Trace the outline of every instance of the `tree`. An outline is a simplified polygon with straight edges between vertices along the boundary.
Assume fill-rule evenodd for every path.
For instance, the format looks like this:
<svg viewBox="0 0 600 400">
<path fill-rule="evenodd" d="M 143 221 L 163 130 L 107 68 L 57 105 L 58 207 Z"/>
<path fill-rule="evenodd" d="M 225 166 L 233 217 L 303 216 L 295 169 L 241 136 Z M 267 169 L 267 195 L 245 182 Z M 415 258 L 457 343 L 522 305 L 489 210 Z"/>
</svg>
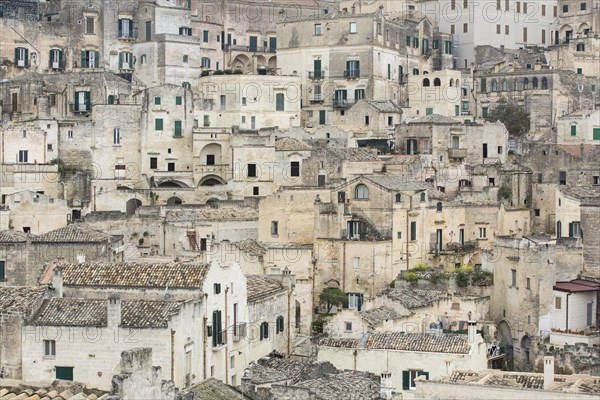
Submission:
<svg viewBox="0 0 600 400">
<path fill-rule="evenodd" d="M 486 119 L 492 122 L 499 121 L 503 123 L 508 131 L 510 136 L 521 136 L 530 130 L 530 115 L 520 106 L 514 102 L 508 102 L 502 97 L 498 102 L 495 108 L 491 111 Z"/>
<path fill-rule="evenodd" d="M 319 296 L 319 305 L 326 305 L 328 314 L 333 306 L 344 306 L 347 302 L 347 295 L 338 288 L 325 288 Z"/>
</svg>

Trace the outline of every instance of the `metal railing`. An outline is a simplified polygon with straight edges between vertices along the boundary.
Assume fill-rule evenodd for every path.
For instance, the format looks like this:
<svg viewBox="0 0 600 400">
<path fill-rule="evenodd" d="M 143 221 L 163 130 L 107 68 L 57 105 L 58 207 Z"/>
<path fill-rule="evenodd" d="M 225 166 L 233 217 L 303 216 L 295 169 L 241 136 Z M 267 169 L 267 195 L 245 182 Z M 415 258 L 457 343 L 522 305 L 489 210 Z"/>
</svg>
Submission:
<svg viewBox="0 0 600 400">
<path fill-rule="evenodd" d="M 311 79 L 323 79 L 325 76 L 325 71 L 323 70 L 318 70 L 314 71 L 308 71 L 308 78 Z"/>
<path fill-rule="evenodd" d="M 360 70 L 353 69 L 351 70 L 345 70 L 344 73 L 344 77 L 347 78 L 359 78 L 360 76 Z"/>
</svg>

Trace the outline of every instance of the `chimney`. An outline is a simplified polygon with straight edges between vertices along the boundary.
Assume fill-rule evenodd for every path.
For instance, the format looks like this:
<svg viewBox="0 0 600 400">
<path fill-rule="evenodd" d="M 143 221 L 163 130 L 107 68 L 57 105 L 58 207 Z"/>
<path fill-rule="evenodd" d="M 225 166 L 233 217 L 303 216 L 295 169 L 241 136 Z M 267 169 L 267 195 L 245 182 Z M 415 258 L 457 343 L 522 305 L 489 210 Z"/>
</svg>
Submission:
<svg viewBox="0 0 600 400">
<path fill-rule="evenodd" d="M 468 340 L 470 344 L 473 344 L 475 342 L 476 334 L 477 334 L 476 329 L 476 321 L 470 320 L 467 322 L 468 326 Z"/>
<path fill-rule="evenodd" d="M 57 297 L 62 298 L 63 296 L 63 280 L 62 271 L 57 267 L 54 268 L 52 279 L 52 286 L 53 286 L 56 293 Z"/>
<path fill-rule="evenodd" d="M 380 389 L 380 397 L 383 399 L 392 399 L 392 381 L 391 376 L 393 375 L 389 372 L 382 372 L 381 374 Z"/>
<path fill-rule="evenodd" d="M 110 329 L 112 327 L 117 328 L 121 323 L 121 301 L 119 297 L 115 296 L 109 296 L 107 303 L 107 325 Z"/>
<path fill-rule="evenodd" d="M 545 390 L 549 390 L 552 386 L 554 382 L 554 357 L 550 356 L 545 356 L 544 359 L 544 380 L 543 389 Z"/>
</svg>

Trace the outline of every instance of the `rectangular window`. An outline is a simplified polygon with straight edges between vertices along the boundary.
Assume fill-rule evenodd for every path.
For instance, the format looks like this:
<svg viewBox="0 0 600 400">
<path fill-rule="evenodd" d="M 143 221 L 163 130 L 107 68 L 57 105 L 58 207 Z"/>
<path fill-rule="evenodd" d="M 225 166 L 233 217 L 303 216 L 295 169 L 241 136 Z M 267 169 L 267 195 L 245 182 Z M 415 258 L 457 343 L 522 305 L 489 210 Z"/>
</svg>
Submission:
<svg viewBox="0 0 600 400">
<path fill-rule="evenodd" d="M 546 31 L 547 30 L 543 29 L 541 31 L 541 38 L 542 44 L 545 44 L 546 42 Z"/>
<path fill-rule="evenodd" d="M 510 30 L 509 29 L 509 25 L 505 25 L 505 35 L 509 35 Z"/>
<path fill-rule="evenodd" d="M 357 26 L 356 22 L 350 22 L 349 27 L 349 32 L 352 33 L 357 33 Z"/>
<path fill-rule="evenodd" d="M 541 9 L 541 15 L 544 16 L 546 15 L 546 5 L 542 4 Z"/>
<path fill-rule="evenodd" d="M 314 35 L 321 35 L 321 24 L 315 24 L 314 27 Z"/>
<path fill-rule="evenodd" d="M 210 69 L 211 65 L 211 61 L 210 58 L 206 57 L 202 57 L 201 60 L 201 67 L 206 69 Z"/>
<path fill-rule="evenodd" d="M 221 284 L 219 283 L 214 283 L 214 294 L 220 294 L 221 292 Z"/>
<path fill-rule="evenodd" d="M 433 114 L 433 108 L 429 107 L 427 107 L 426 110 L 426 115 L 430 115 Z"/>
<path fill-rule="evenodd" d="M 86 20 L 86 26 L 85 33 L 88 34 L 93 35 L 95 32 L 95 18 L 93 17 L 86 17 L 85 22 Z"/>
<path fill-rule="evenodd" d="M 455 33 L 455 25 L 453 24 L 451 24 L 450 28 L 450 32 L 453 36 Z"/>
<path fill-rule="evenodd" d="M 581 2 L 583 3 L 580 3 L 580 9 L 581 11 L 585 11 L 587 7 L 587 6 L 585 2 Z"/>
<path fill-rule="evenodd" d="M 62 367 L 56 366 L 55 369 L 55 379 L 60 380 L 73 381 L 73 373 L 74 367 Z"/>
<path fill-rule="evenodd" d="M 154 104 L 157 105 L 161 105 L 161 98 L 159 97 L 155 97 L 154 100 Z"/>
<path fill-rule="evenodd" d="M 553 17 L 557 17 L 557 6 L 553 6 Z"/>
<path fill-rule="evenodd" d="M 567 183 L 567 175 L 566 171 L 559 171 L 559 184 L 562 185 L 566 185 Z"/>
<path fill-rule="evenodd" d="M 410 36 L 406 36 L 406 46 L 410 46 L 411 44 L 411 38 Z"/>
<path fill-rule="evenodd" d="M 183 55 L 183 60 L 182 58 L 183 63 L 188 63 L 189 61 L 189 56 L 187 55 Z"/>
<path fill-rule="evenodd" d="M 593 128 L 593 140 L 600 140 L 600 127 L 598 128 Z"/>
<path fill-rule="evenodd" d="M 583 71 L 582 68 L 577 68 L 577 74 L 579 75 L 583 75 Z"/>
<path fill-rule="evenodd" d="M 502 25 L 498 24 L 496 26 L 496 32 L 497 34 L 501 34 L 501 26 Z"/>
<path fill-rule="evenodd" d="M 216 311 L 213 311 L 212 322 L 212 343 L 214 348 L 220 345 L 224 344 L 223 338 L 222 321 L 222 314 L 220 310 Z"/>
<path fill-rule="evenodd" d="M 274 236 L 278 236 L 278 221 L 271 221 L 271 235 Z"/>
<path fill-rule="evenodd" d="M 517 277 L 517 271 L 513 269 L 512 271 L 511 269 L 511 287 L 516 287 Z"/>
<path fill-rule="evenodd" d="M 120 145 L 120 128 L 114 128 L 113 135 L 113 144 L 116 145 Z"/>
<path fill-rule="evenodd" d="M 163 119 L 161 118 L 156 118 L 155 121 L 155 130 L 158 131 L 162 131 L 163 129 Z"/>
<path fill-rule="evenodd" d="M 182 121 L 178 120 L 174 121 L 174 136 L 177 137 L 181 137 L 182 135 Z"/>
<path fill-rule="evenodd" d="M 557 310 L 561 310 L 562 306 L 562 298 L 557 296 L 554 299 L 554 308 Z"/>
<path fill-rule="evenodd" d="M 577 126 L 575 125 L 571 125 L 570 130 L 571 137 L 572 136 L 576 136 L 577 134 Z"/>
<path fill-rule="evenodd" d="M 150 169 L 156 169 L 158 168 L 157 165 L 158 164 L 157 161 L 158 160 L 157 157 L 151 157 L 150 160 Z"/>
<path fill-rule="evenodd" d="M 55 340 L 45 340 L 43 341 L 44 345 L 44 357 L 49 358 L 54 358 L 56 354 L 56 344 Z"/>
<path fill-rule="evenodd" d="M 516 12 L 519 13 L 521 12 L 521 4 L 520 2 L 516 2 L 517 10 Z"/>
<path fill-rule="evenodd" d="M 259 187 L 255 187 L 257 186 L 253 187 L 253 194 L 254 196 L 258 196 L 259 194 Z"/>
<path fill-rule="evenodd" d="M 467 33 L 468 31 L 468 23 L 464 23 L 463 26 L 463 33 Z"/>
<path fill-rule="evenodd" d="M 525 42 L 526 44 L 527 40 L 527 28 L 525 28 L 527 27 L 523 28 L 523 42 Z"/>
<path fill-rule="evenodd" d="M 296 161 L 292 161 L 290 166 L 291 170 L 291 176 L 294 177 L 299 177 L 300 175 L 300 162 Z"/>
<path fill-rule="evenodd" d="M 479 230 L 479 238 L 483 239 L 487 238 L 486 233 L 486 228 L 482 227 L 480 227 Z"/>
<path fill-rule="evenodd" d="M 568 13 L 569 9 L 569 5 L 565 4 L 564 4 L 562 8 L 563 13 Z"/>
<path fill-rule="evenodd" d="M 319 110 L 319 125 L 325 125 L 326 123 L 326 110 Z"/>
<path fill-rule="evenodd" d="M 276 111 L 284 111 L 285 106 L 284 95 L 283 93 L 276 93 Z"/>
<path fill-rule="evenodd" d="M 417 222 L 415 221 L 411 221 L 410 226 L 410 240 L 413 241 L 417 240 Z"/>
<path fill-rule="evenodd" d="M 429 378 L 429 373 L 421 370 L 403 370 L 402 373 L 402 390 L 416 390 L 415 379 L 420 376 L 424 375 L 426 380 L 430 379 Z"/>
<path fill-rule="evenodd" d="M 247 177 L 257 177 L 257 175 L 256 164 L 252 163 L 249 163 L 247 169 Z"/>
<path fill-rule="evenodd" d="M 6 280 L 5 262 L 4 260 L 0 260 L 0 281 Z M 5 202 L 5 195 L 3 195 L 3 205 Z"/>
<path fill-rule="evenodd" d="M 21 163 L 28 163 L 28 150 L 19 150 L 18 155 L 18 162 Z"/>
<path fill-rule="evenodd" d="M 263 340 L 268 338 L 269 334 L 269 329 L 268 322 L 262 322 L 260 326 L 260 340 Z"/>
<path fill-rule="evenodd" d="M 192 36 L 192 29 L 188 27 L 180 27 L 179 30 L 179 35 L 186 36 Z"/>
<path fill-rule="evenodd" d="M 208 43 L 209 41 L 209 32 L 208 30 L 204 30 L 203 33 L 203 41 L 204 43 Z"/>
<path fill-rule="evenodd" d="M 482 107 L 482 116 L 483 118 L 487 118 L 489 114 L 489 108 L 487 107 Z"/>
<path fill-rule="evenodd" d="M 176 105 L 182 105 L 182 96 L 176 96 Z"/>
<path fill-rule="evenodd" d="M 226 95 L 220 95 L 220 110 L 222 111 L 226 111 Z"/>
<path fill-rule="evenodd" d="M 573 222 L 569 223 L 569 237 L 574 238 L 580 238 L 581 236 L 581 231 L 580 222 L 576 221 L 578 222 Z"/>
</svg>

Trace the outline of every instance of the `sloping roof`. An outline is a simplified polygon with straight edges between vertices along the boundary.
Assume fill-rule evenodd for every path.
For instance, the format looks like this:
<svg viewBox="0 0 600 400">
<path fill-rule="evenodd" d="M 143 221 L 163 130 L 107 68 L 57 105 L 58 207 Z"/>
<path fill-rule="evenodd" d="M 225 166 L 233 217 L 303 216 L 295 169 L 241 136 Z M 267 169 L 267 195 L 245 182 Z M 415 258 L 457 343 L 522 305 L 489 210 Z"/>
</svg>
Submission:
<svg viewBox="0 0 600 400">
<path fill-rule="evenodd" d="M 556 145 L 556 148 L 576 158 L 584 158 L 588 157 L 592 153 L 600 153 L 600 146 L 592 144 L 570 145 L 561 144 L 563 145 Z"/>
<path fill-rule="evenodd" d="M 158 263 L 147 264 L 141 263 L 109 263 L 96 262 L 79 264 L 73 263 L 61 263 L 56 266 L 62 273 L 63 284 L 67 286 L 122 286 L 156 288 L 173 288 L 202 289 L 205 278 L 209 268 L 209 264 Z"/>
<path fill-rule="evenodd" d="M 315 399 L 322 400 L 362 399 L 377 399 L 380 395 L 380 386 L 372 374 L 356 371 L 345 371 L 338 374 L 328 374 L 320 378 L 304 381 L 293 386 L 307 389 L 315 395 Z"/>
<path fill-rule="evenodd" d="M 534 373 L 514 372 L 495 370 L 483 370 L 479 371 L 459 370 L 455 370 L 451 374 L 433 379 L 434 382 L 448 382 L 465 385 L 465 391 L 470 387 L 486 386 L 505 387 L 508 389 L 523 389 L 544 390 L 544 377 L 543 373 Z M 565 392 L 565 399 L 569 398 L 567 393 L 577 393 L 590 394 L 596 397 L 600 390 L 600 378 L 595 376 L 574 374 L 572 375 L 554 375 L 554 381 L 548 390 Z"/>
<path fill-rule="evenodd" d="M 83 385 L 75 383 L 66 385 L 63 384 L 63 380 L 60 385 L 55 385 L 45 388 L 37 388 L 21 385 L 17 387 L 4 387 L 0 386 L 0 399 L 33 400 L 38 400 L 42 399 L 47 400 L 107 400 L 110 395 L 106 392 L 88 389 Z M 118 396 L 110 396 L 111 400 L 118 400 Z"/>
<path fill-rule="evenodd" d="M 289 380 L 290 376 L 285 372 L 279 369 L 267 366 L 252 362 L 248 367 L 251 373 L 251 382 L 258 385 L 262 384 L 279 382 L 283 382 Z"/>
<path fill-rule="evenodd" d="M 364 349 L 383 349 L 401 351 L 432 352 L 439 353 L 468 354 L 470 349 L 467 335 L 457 334 L 404 333 L 397 332 L 382 332 L 378 333 L 368 333 L 361 340 L 355 339 L 325 339 L 319 342 L 320 346 Z"/>
<path fill-rule="evenodd" d="M 379 159 L 373 151 L 362 148 L 351 148 L 335 147 L 331 146 L 324 149 L 328 153 L 327 157 L 332 157 L 331 160 L 338 159 L 348 161 L 379 161 Z"/>
<path fill-rule="evenodd" d="M 426 183 L 418 181 L 413 181 L 404 176 L 384 175 L 363 175 L 362 177 L 375 183 L 389 190 L 394 191 L 425 191 L 434 190 L 434 188 Z"/>
<path fill-rule="evenodd" d="M 562 194 L 573 197 L 577 199 L 596 198 L 600 197 L 600 189 L 596 187 L 582 186 L 559 186 L 559 189 Z"/>
<path fill-rule="evenodd" d="M 26 242 L 27 236 L 28 235 L 22 232 L 10 230 L 3 230 L 5 231 L 0 231 L 0 243 L 21 243 Z M 29 235 L 33 238 L 35 236 L 31 235 Z"/>
<path fill-rule="evenodd" d="M 600 291 L 600 283 L 580 279 L 576 279 L 568 282 L 558 282 L 554 285 L 553 289 L 558 291 L 569 292 L 589 292 Z"/>
<path fill-rule="evenodd" d="M 402 113 L 402 111 L 400 107 L 390 100 L 366 100 L 367 103 L 375 108 L 379 111 L 385 113 Z"/>
<path fill-rule="evenodd" d="M 263 256 L 268 250 L 260 243 L 253 239 L 246 239 L 238 242 L 238 248 L 252 256 L 259 257 Z"/>
<path fill-rule="evenodd" d="M 193 400 L 244 400 L 249 398 L 240 393 L 232 387 L 220 381 L 213 378 L 210 378 L 186 390 L 184 392 L 193 394 Z"/>
<path fill-rule="evenodd" d="M 382 291 L 380 295 L 388 297 L 390 300 L 397 301 L 409 310 L 419 308 L 431 306 L 436 301 L 445 296 L 443 292 L 419 289 L 397 288 L 389 288 Z"/>
<path fill-rule="evenodd" d="M 45 326 L 87 326 L 102 327 L 107 326 L 107 300 L 97 300 L 77 298 L 53 298 L 45 300 L 38 312 L 30 319 L 33 324 Z M 121 307 L 121 322 L 120 326 L 130 328 L 167 328 L 170 316 L 178 313 L 180 306 L 180 302 L 156 301 L 137 301 L 123 301 Z"/>
<path fill-rule="evenodd" d="M 0 313 L 7 312 L 30 312 L 41 303 L 48 288 L 45 287 L 6 286 L 8 287 L 0 287 Z"/>
<path fill-rule="evenodd" d="M 400 318 L 403 316 L 394 310 L 386 306 L 382 306 L 369 310 L 364 310 L 360 312 L 361 317 L 367 324 L 372 325 L 376 325 L 388 320 L 392 320 Z"/>
<path fill-rule="evenodd" d="M 96 230 L 86 229 L 75 224 L 70 224 L 68 226 L 51 231 L 44 234 L 38 235 L 33 238 L 31 242 L 42 243 L 107 243 L 111 241 L 111 235 Z"/>
<path fill-rule="evenodd" d="M 276 140 L 275 145 L 275 151 L 305 151 L 313 149 L 311 146 L 294 138 L 286 137 L 282 138 Z"/>
<path fill-rule="evenodd" d="M 254 220 L 258 219 L 258 210 L 248 207 L 239 208 L 233 207 L 214 208 L 206 207 L 207 208 L 194 209 L 167 210 L 165 218 L 168 222 L 189 221 L 221 221 L 244 220 Z"/>
<path fill-rule="evenodd" d="M 413 121 L 407 122 L 410 124 L 461 124 L 460 121 L 452 118 L 437 114 L 431 114 L 426 116 L 412 120 Z"/>
<path fill-rule="evenodd" d="M 247 298 L 249 303 L 259 300 L 267 296 L 284 291 L 285 290 L 281 283 L 276 280 L 264 276 L 256 275 L 247 275 Z"/>
</svg>

